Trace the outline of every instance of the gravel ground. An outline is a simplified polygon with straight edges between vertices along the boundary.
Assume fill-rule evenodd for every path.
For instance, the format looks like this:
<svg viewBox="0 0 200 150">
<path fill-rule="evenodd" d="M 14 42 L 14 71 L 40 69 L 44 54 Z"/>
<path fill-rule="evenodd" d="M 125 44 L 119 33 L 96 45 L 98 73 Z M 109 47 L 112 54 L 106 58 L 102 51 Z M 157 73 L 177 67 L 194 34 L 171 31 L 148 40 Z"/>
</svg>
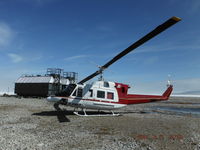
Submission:
<svg viewBox="0 0 200 150">
<path fill-rule="evenodd" d="M 200 115 L 185 114 L 155 109 L 159 107 L 188 108 L 198 110 L 200 111 L 200 98 L 171 98 L 169 101 L 163 102 L 133 105 L 117 110 L 123 116 L 115 117 L 79 117 L 73 114 L 73 109 L 61 106 L 62 111 L 56 111 L 51 103 L 46 102 L 45 99 L 28 98 L 0 97 L 0 150 L 48 150 L 66 150 L 70 149 L 74 150 L 79 149 L 100 149 L 113 150 L 117 149 L 136 150 L 184 150 L 200 150 Z M 92 111 L 88 110 L 88 113 L 95 113 Z"/>
</svg>

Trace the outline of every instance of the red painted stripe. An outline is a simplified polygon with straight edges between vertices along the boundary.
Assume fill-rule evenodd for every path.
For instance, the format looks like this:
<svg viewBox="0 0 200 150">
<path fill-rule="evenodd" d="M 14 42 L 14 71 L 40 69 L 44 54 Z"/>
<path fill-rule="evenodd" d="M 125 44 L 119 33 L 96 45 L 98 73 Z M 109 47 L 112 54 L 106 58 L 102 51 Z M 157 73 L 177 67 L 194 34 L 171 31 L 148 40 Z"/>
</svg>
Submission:
<svg viewBox="0 0 200 150">
<path fill-rule="evenodd" d="M 131 98 L 133 99 L 129 98 L 128 99 L 126 98 L 120 98 L 119 102 L 107 101 L 103 100 L 91 99 L 84 99 L 78 98 L 78 99 L 86 101 L 102 102 L 105 103 L 120 104 L 127 104 L 125 105 L 129 104 L 133 104 L 146 103 L 154 101 L 160 101 L 162 100 L 161 96 L 160 98 L 156 97 L 152 98 L 154 97 L 150 98 Z M 69 98 L 74 99 L 71 97 L 59 97 L 62 98 L 67 99 Z"/>
<path fill-rule="evenodd" d="M 91 101 L 100 102 L 109 103 L 120 104 L 118 102 L 108 101 L 103 100 L 91 99 L 86 99 L 76 98 L 77 99 L 83 100 L 86 101 Z M 60 97 L 65 99 L 69 98 L 74 99 L 74 98 L 70 97 Z"/>
</svg>

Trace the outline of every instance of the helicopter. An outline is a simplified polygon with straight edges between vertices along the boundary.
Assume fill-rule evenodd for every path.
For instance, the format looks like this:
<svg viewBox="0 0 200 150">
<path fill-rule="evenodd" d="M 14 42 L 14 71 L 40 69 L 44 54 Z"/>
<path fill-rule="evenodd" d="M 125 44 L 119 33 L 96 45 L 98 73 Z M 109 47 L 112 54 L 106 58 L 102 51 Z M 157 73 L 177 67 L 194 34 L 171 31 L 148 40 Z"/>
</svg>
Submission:
<svg viewBox="0 0 200 150">
<path fill-rule="evenodd" d="M 175 24 L 181 20 L 180 18 L 174 16 L 169 19 L 162 24 L 158 26 L 153 30 L 134 43 L 114 57 L 104 65 L 99 67 L 97 71 L 83 79 L 77 83 L 70 84 L 63 90 L 59 93 L 54 96 L 47 97 L 47 101 L 54 102 L 54 105 L 64 105 L 74 107 L 74 111 L 72 112 L 76 115 L 81 116 L 118 116 L 121 114 L 117 114 L 112 110 L 118 109 L 124 107 L 128 105 L 135 104 L 146 103 L 160 101 L 164 101 L 169 99 L 169 97 L 173 90 L 173 86 L 168 80 L 167 88 L 165 92 L 160 96 L 156 95 L 148 95 L 132 94 L 128 94 L 128 90 L 130 87 L 128 84 L 118 83 L 110 81 L 105 81 L 103 78 L 103 71 L 121 58 L 134 50 L 138 47 L 159 34 L 168 28 Z M 89 115 L 86 113 L 86 109 L 94 109 L 99 111 L 102 110 L 108 110 L 112 112 L 107 114 Z M 85 83 L 98 75 L 100 75 L 100 79 L 90 84 Z M 83 114 L 78 113 L 78 108 L 82 108 Z"/>
</svg>

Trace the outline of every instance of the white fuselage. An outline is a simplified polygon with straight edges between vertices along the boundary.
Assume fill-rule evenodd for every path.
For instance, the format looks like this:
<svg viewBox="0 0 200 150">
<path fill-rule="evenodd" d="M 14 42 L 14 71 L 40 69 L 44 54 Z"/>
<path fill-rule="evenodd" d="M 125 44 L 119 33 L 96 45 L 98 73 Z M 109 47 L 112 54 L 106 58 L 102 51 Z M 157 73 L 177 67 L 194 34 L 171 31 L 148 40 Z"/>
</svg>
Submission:
<svg viewBox="0 0 200 150">
<path fill-rule="evenodd" d="M 125 104 L 120 104 L 118 103 L 119 99 L 117 91 L 115 87 L 115 83 L 113 82 L 97 81 L 92 84 L 80 85 L 78 85 L 76 86 L 68 97 L 48 97 L 47 100 L 55 102 L 63 99 L 64 101 L 66 98 L 67 102 L 67 105 L 70 106 L 78 108 L 96 109 L 99 110 L 111 110 L 119 108 L 126 106 Z"/>
</svg>

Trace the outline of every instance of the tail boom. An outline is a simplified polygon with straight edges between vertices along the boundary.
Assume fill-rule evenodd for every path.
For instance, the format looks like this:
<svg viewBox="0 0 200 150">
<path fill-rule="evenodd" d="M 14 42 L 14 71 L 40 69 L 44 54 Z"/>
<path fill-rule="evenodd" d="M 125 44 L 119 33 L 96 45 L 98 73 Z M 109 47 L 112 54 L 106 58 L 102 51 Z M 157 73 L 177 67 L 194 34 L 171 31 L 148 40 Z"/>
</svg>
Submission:
<svg viewBox="0 0 200 150">
<path fill-rule="evenodd" d="M 173 86 L 171 85 L 169 85 L 165 92 L 160 96 L 154 95 L 141 95 L 129 94 L 122 96 L 124 97 L 119 97 L 119 103 L 122 104 L 128 104 L 126 105 L 133 104 L 148 103 L 158 101 L 161 101 L 168 100 L 173 90 Z"/>
</svg>

